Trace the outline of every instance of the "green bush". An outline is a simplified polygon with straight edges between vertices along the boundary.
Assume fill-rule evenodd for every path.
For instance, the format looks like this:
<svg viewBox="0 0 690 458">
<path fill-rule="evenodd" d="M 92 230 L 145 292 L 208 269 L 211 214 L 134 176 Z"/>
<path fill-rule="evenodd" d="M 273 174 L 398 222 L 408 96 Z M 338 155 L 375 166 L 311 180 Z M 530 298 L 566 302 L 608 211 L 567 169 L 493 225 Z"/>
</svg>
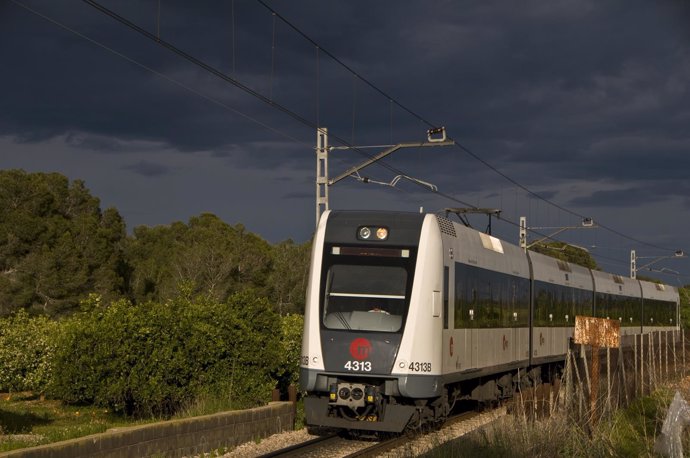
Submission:
<svg viewBox="0 0 690 458">
<path fill-rule="evenodd" d="M 246 292 L 233 295 L 224 304 L 205 297 L 190 297 L 185 293 L 166 303 L 151 302 L 135 306 L 124 300 L 118 301 L 105 308 L 96 306 L 73 318 L 64 326 L 55 360 L 55 375 L 50 394 L 69 403 L 92 403 L 134 416 L 169 416 L 200 395 L 227 396 L 235 407 L 246 407 L 267 400 L 274 383 L 271 377 L 279 361 L 280 341 L 274 337 L 280 334 L 280 320 L 266 300 L 257 298 Z"/>
<path fill-rule="evenodd" d="M 30 317 L 27 312 L 22 309 L 6 319 L 0 319 L 0 374 L 0 391 L 16 392 L 21 391 L 29 391 L 44 392 L 52 373 L 52 358 L 55 351 L 55 338 L 59 324 L 44 316 Z"/>
<path fill-rule="evenodd" d="M 283 393 L 287 392 L 288 385 L 297 385 L 299 381 L 299 361 L 301 352 L 304 317 L 298 314 L 289 314 L 281 317 L 282 332 L 280 341 L 281 349 L 281 354 L 280 363 L 275 374 L 278 387 Z"/>
</svg>

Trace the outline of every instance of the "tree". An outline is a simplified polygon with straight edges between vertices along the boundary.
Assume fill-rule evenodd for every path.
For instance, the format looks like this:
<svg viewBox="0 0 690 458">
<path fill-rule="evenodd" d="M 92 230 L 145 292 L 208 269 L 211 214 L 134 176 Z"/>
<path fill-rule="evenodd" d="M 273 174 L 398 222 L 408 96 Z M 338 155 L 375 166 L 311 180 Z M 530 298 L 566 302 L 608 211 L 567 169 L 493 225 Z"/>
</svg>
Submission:
<svg viewBox="0 0 690 458">
<path fill-rule="evenodd" d="M 587 250 L 561 242 L 549 242 L 545 243 L 540 243 L 532 247 L 531 250 L 554 258 L 572 263 L 594 270 L 598 270 L 598 267 L 594 259 Z"/>
<path fill-rule="evenodd" d="M 268 277 L 271 267 L 271 246 L 259 237 L 246 231 L 242 225 L 230 226 L 211 213 L 205 213 L 199 216 L 191 218 L 188 224 L 177 222 L 169 226 L 137 227 L 128 249 L 128 258 L 133 268 L 131 287 L 133 297 L 136 301 L 163 300 L 173 297 L 181 284 L 191 285 L 194 293 L 202 292 L 218 300 L 224 300 L 235 292 L 252 289 L 260 295 L 265 295 Z"/>
<path fill-rule="evenodd" d="M 102 213 L 99 207 L 99 200 L 91 195 L 83 182 L 78 180 L 71 182 L 64 176 L 56 173 L 30 173 L 20 170 L 0 171 L 0 317 L 20 308 L 31 308 L 44 313 L 55 315 L 70 311 L 90 292 L 97 292 L 107 298 L 113 298 L 122 293 L 125 287 L 124 273 L 126 269 L 122 248 L 126 236 L 124 222 L 115 209 L 109 209 Z"/>
<path fill-rule="evenodd" d="M 308 242 L 301 245 L 295 244 L 291 239 L 274 245 L 272 255 L 272 268 L 268 280 L 270 287 L 269 297 L 275 305 L 279 314 L 294 313 L 302 313 L 304 307 L 312 243 Z"/>
</svg>

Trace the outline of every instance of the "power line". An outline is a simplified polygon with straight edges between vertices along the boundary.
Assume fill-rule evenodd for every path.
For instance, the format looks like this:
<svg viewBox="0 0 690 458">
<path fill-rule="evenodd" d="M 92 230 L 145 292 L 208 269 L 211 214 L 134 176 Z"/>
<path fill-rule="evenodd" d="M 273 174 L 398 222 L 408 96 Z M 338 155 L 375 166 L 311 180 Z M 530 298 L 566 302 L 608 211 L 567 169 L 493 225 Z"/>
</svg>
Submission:
<svg viewBox="0 0 690 458">
<path fill-rule="evenodd" d="M 307 147 L 312 148 L 313 146 L 273 127 L 237 109 L 209 96 L 126 55 L 54 19 L 49 17 L 30 7 L 16 0 L 10 0 L 15 4 L 45 20 L 98 46 L 105 50 L 192 93 L 241 116 L 271 131 Z M 123 17 L 90 0 L 84 0 L 85 2 L 143 35 L 213 74 L 234 85 L 253 96 L 258 98 L 271 106 L 279 109 L 303 124 L 314 129 L 319 129 L 314 124 L 285 107 L 274 102 L 269 98 L 216 69 L 159 38 L 159 36 L 150 33 Z M 369 158 L 373 156 L 351 145 L 343 139 L 331 133 L 331 137 L 358 153 Z M 405 172 L 379 160 L 379 164 L 392 172 L 407 176 Z M 462 205 L 471 205 L 452 196 L 436 191 L 438 195 Z M 424 190 L 429 190 L 422 185 L 414 182 Z"/>
<path fill-rule="evenodd" d="M 408 107 L 399 102 L 394 98 L 385 92 L 349 66 L 332 53 L 323 47 L 304 32 L 267 4 L 262 0 L 255 0 L 261 5 L 284 22 L 288 26 L 310 43 L 316 47 L 322 52 L 332 59 L 379 94 L 388 99 L 394 104 L 431 128 L 438 127 L 438 124 L 433 124 L 418 114 Z"/>
<path fill-rule="evenodd" d="M 191 87 L 144 64 L 102 43 L 73 29 L 62 23 L 41 13 L 34 9 L 16 0 L 9 0 L 14 4 L 51 23 L 65 30 L 70 32 L 83 39 L 131 63 L 168 81 L 169 82 L 236 114 L 294 142 L 311 147 L 307 142 L 300 140 L 293 136 L 277 129 L 223 102 L 206 95 Z"/>
<path fill-rule="evenodd" d="M 271 7 L 262 0 L 255 0 L 260 4 L 306 40 L 332 59 L 357 78 L 394 104 L 428 126 L 433 128 L 438 126 L 403 104 L 377 86 L 326 49 L 291 22 Z M 511 183 L 538 199 L 560 210 L 580 218 L 586 217 L 560 205 L 536 193 L 499 170 L 466 147 L 459 142 L 454 140 L 456 146 L 462 151 Z M 604 224 L 598 223 L 599 227 L 619 236 L 634 242 L 640 244 L 666 251 L 675 251 L 675 249 L 660 246 L 640 240 L 622 233 Z"/>
<path fill-rule="evenodd" d="M 82 0 L 86 3 L 106 15 L 112 18 L 147 38 L 219 78 L 237 87 L 247 93 L 262 101 L 266 104 L 286 114 L 302 124 L 316 130 L 321 130 L 319 126 L 286 107 L 272 100 L 268 97 L 253 89 L 247 86 L 235 78 L 225 74 L 219 70 L 180 49 L 172 44 L 158 37 L 120 15 L 92 0 Z M 329 134 L 329 137 L 334 139 L 344 145 L 349 146 L 358 153 L 371 159 L 373 156 L 351 145 L 345 140 L 337 135 Z M 379 164 L 391 171 L 400 174 L 407 175 L 406 173 L 386 163 L 380 161 Z M 463 205 L 471 205 L 444 193 L 436 192 L 437 194 Z M 420 185 L 424 190 L 426 188 Z"/>
<path fill-rule="evenodd" d="M 238 80 L 225 74 L 164 40 L 161 40 L 159 35 L 154 35 L 120 15 L 92 0 L 83 0 L 84 2 L 163 47 L 216 76 L 291 117 L 300 123 L 313 129 L 320 130 L 319 126 L 279 103 L 242 83 Z M 256 0 L 262 5 L 317 48 L 317 52 L 321 51 L 359 79 L 393 103 L 419 120 L 431 127 L 436 126 L 386 93 L 321 46 L 289 21 L 261 0 Z M 205 95 L 130 58 L 43 15 L 20 3 L 15 0 L 10 1 L 89 41 L 186 89 L 212 102 L 220 105 L 281 135 L 287 135 L 239 111 Z M 519 188 L 552 206 L 575 216 L 584 217 L 537 194 L 502 172 L 455 140 L 456 146 L 461 150 Z M 663 247 L 636 239 L 607 226 L 599 224 L 602 228 L 622 237 L 640 244 L 668 251 L 675 250 Z M 474 208 L 474 206 L 442 192 L 431 191 L 443 197 L 458 203 Z M 380 165 L 394 172 L 404 174 L 402 171 L 381 161 Z M 341 143 L 350 146 L 347 141 L 331 133 L 332 138 Z M 373 157 L 359 149 L 352 147 L 355 152 L 367 157 Z M 287 137 L 302 143 L 293 137 Z M 422 186 L 427 191 L 431 190 Z M 516 223 L 504 220 L 512 224 Z"/>
</svg>

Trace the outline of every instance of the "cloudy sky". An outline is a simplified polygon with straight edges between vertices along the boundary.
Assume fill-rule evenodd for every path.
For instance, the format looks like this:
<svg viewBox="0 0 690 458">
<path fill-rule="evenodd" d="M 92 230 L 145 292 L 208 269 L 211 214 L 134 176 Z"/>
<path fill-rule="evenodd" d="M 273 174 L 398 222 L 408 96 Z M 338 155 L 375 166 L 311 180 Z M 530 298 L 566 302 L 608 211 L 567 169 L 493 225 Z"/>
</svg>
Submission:
<svg viewBox="0 0 690 458">
<path fill-rule="evenodd" d="M 231 224 L 241 223 L 270 241 L 309 239 L 314 228 L 315 125 L 329 128 L 331 145 L 352 144 L 362 146 L 425 141 L 428 125 L 442 125 L 461 146 L 403 150 L 361 174 L 385 184 L 401 173 L 437 186 L 437 194 L 404 179 L 393 187 L 347 179 L 330 188 L 331 207 L 436 211 L 469 205 L 502 209 L 503 220 L 493 223 L 494 234 L 516 244 L 520 215 L 544 235 L 566 226 L 578 226 L 582 216 L 591 216 L 601 228 L 563 231 L 557 238 L 588 248 L 605 270 L 628 275 L 630 250 L 637 250 L 639 267 L 681 249 L 690 252 L 690 5 L 682 1 L 613 0 L 378 2 L 267 1 L 268 8 L 256 0 L 190 2 L 179 0 L 102 0 L 100 4 L 132 23 L 128 27 L 85 1 L 0 0 L 0 168 L 60 172 L 73 179 L 82 179 L 104 207 L 115 206 L 126 219 L 130 231 L 134 226 L 164 224 L 212 211 Z M 650 267 L 664 272 L 640 272 L 674 284 L 690 282 L 690 262 L 686 259 L 661 259 Z M 330 174 L 337 175 L 382 149 L 335 150 L 330 153 Z M 470 219 L 479 230 L 487 225 L 484 216 Z"/>
</svg>

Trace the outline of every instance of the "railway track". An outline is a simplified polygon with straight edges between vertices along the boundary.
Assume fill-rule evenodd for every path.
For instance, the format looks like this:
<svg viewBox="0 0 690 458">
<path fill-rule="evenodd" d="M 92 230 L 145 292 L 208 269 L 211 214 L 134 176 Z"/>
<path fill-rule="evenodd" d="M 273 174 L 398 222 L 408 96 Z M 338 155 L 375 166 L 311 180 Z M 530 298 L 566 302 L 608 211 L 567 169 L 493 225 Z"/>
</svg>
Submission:
<svg viewBox="0 0 690 458">
<path fill-rule="evenodd" d="M 259 458 L 286 457 L 298 457 L 302 458 L 327 456 L 331 458 L 366 458 L 377 457 L 396 449 L 404 447 L 417 440 L 423 440 L 427 435 L 423 434 L 403 435 L 389 439 L 376 442 L 348 439 L 333 434 L 324 436 L 263 455 Z M 488 413 L 465 412 L 449 418 L 439 430 L 429 435 L 449 431 L 460 424 L 474 419 Z M 475 427 L 468 426 L 467 431 L 462 431 L 465 433 L 482 426 L 480 421 Z"/>
</svg>

